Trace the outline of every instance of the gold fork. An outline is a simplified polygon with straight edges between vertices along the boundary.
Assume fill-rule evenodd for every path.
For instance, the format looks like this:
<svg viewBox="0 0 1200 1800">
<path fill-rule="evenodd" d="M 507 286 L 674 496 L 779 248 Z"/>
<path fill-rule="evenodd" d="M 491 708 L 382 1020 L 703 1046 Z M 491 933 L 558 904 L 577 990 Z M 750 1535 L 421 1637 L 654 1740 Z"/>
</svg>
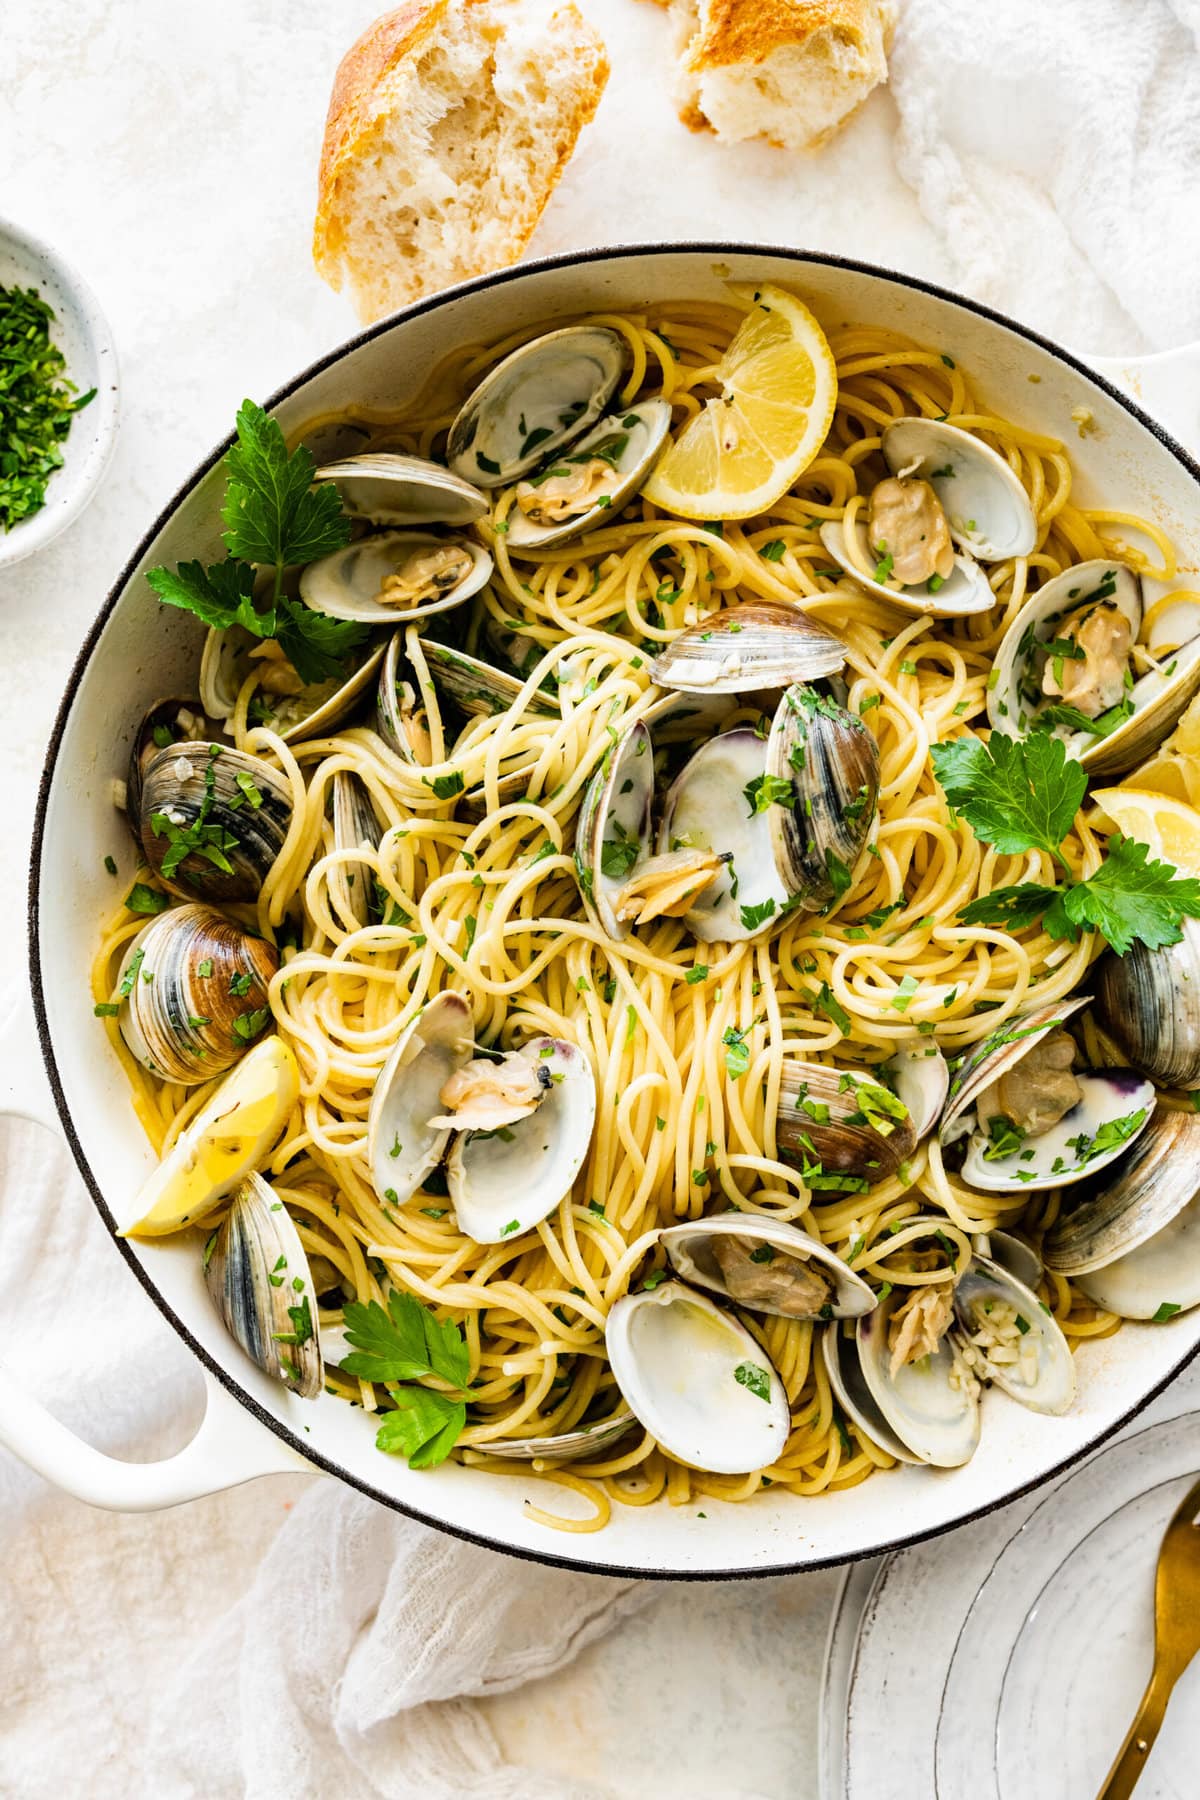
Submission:
<svg viewBox="0 0 1200 1800">
<path fill-rule="evenodd" d="M 1151 1676 L 1136 1715 L 1097 1800 L 1128 1800 L 1146 1765 L 1150 1751 L 1161 1727 L 1173 1688 L 1200 1647 L 1200 1523 L 1200 1480 L 1196 1481 L 1172 1516 L 1159 1551 L 1155 1589 L 1155 1655 Z"/>
</svg>

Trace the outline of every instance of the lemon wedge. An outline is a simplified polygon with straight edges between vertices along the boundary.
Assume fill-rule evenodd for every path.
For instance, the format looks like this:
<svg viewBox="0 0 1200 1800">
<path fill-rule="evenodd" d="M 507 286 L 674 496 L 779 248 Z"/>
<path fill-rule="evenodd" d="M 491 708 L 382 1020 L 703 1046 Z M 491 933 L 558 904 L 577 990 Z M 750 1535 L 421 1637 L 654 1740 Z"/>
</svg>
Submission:
<svg viewBox="0 0 1200 1800">
<path fill-rule="evenodd" d="M 754 303 L 715 371 L 722 393 L 708 400 L 661 457 L 642 491 L 654 504 L 684 517 L 709 520 L 744 518 L 763 511 L 782 495 L 814 458 L 827 435 L 836 404 L 837 374 L 834 359 L 817 320 L 796 296 L 779 287 L 768 285 L 755 289 L 736 288 L 732 291 Z"/>
<path fill-rule="evenodd" d="M 1131 773 L 1130 779 L 1138 789 L 1148 790 L 1200 806 L 1200 695 L 1190 703 L 1173 732 L 1147 761 Z"/>
<path fill-rule="evenodd" d="M 1200 812 L 1186 803 L 1159 793 L 1133 788 L 1117 787 L 1096 791 L 1091 798 L 1122 835 L 1149 846 L 1152 859 L 1164 861 L 1186 875 L 1200 877 Z"/>
<path fill-rule="evenodd" d="M 229 1073 L 130 1204 L 127 1216 L 117 1218 L 121 1235 L 144 1237 L 163 1236 L 200 1221 L 235 1185 L 256 1169 L 274 1144 L 299 1097 L 299 1071 L 293 1051 L 277 1036 L 271 1036 L 252 1048 Z"/>
</svg>

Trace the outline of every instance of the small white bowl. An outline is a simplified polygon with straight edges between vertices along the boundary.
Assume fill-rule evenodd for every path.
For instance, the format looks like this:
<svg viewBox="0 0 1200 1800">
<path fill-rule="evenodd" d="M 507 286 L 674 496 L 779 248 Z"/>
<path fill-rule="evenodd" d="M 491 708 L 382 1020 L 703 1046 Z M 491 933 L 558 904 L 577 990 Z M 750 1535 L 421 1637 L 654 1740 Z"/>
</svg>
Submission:
<svg viewBox="0 0 1200 1800">
<path fill-rule="evenodd" d="M 110 329 L 94 295 L 69 262 L 35 236 L 0 217 L 0 287 L 36 288 L 55 313 L 50 335 L 67 360 L 65 374 L 82 394 L 95 386 L 96 397 L 72 419 L 71 428 L 62 445 L 64 464 L 50 476 L 42 508 L 7 532 L 0 528 L 0 569 L 19 562 L 53 540 L 84 507 L 100 482 L 115 443 L 118 407 L 117 359 Z"/>
</svg>

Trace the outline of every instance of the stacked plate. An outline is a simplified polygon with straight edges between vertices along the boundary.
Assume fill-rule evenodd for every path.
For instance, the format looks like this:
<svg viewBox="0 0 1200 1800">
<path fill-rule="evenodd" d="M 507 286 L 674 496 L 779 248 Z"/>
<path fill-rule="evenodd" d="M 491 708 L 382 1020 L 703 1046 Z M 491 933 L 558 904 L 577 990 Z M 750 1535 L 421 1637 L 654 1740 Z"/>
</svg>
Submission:
<svg viewBox="0 0 1200 1800">
<path fill-rule="evenodd" d="M 1171 1514 L 1200 1472 L 1200 1412 L 1178 1413 L 1188 1389 L 1175 1388 L 1149 1415 L 1176 1412 L 1126 1434 L 1062 1480 L 959 1532 L 847 1572 L 831 1630 L 823 1697 L 821 1793 L 827 1800 L 1091 1800 L 1100 1788 L 1142 1695 L 1152 1665 L 1154 1574 L 1161 1537 Z M 1200 1791 L 1200 1664 L 1199 1657 L 1181 1680 L 1139 1786 L 1137 1800 L 1193 1800 Z"/>
</svg>

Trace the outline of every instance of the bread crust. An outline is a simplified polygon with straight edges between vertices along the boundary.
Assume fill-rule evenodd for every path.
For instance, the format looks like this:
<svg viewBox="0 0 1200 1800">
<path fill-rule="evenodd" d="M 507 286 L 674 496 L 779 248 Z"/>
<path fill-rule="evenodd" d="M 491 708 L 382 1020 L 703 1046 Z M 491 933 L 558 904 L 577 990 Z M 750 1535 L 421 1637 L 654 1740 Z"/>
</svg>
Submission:
<svg viewBox="0 0 1200 1800">
<path fill-rule="evenodd" d="M 325 126 L 318 173 L 318 199 L 313 238 L 313 260 L 325 280 L 339 292 L 345 277 L 346 229 L 340 205 L 340 180 L 394 104 L 395 81 L 440 30 L 452 6 L 489 8 L 494 0 L 410 0 L 373 22 L 344 55 L 336 70 Z M 559 131 L 554 165 L 543 173 L 539 192 L 530 194 L 520 217 L 512 219 L 507 261 L 516 261 L 532 234 L 585 125 L 594 117 L 611 71 L 602 41 L 569 0 L 552 14 L 549 23 L 574 33 L 581 45 L 581 90 Z"/>
<path fill-rule="evenodd" d="M 690 74 L 732 67 L 762 63 L 781 48 L 800 46 L 820 30 L 838 36 L 860 49 L 864 47 L 871 25 L 883 10 L 876 0 L 710 0 L 702 10 L 702 21 L 688 47 L 684 65 Z"/>
<path fill-rule="evenodd" d="M 342 285 L 338 249 L 340 237 L 334 205 L 339 173 L 361 140 L 369 133 L 384 107 L 386 77 L 402 59 L 417 52 L 445 15 L 450 0 L 410 0 L 372 22 L 343 56 L 335 73 L 323 136 L 318 173 L 318 202 L 314 228 L 313 257 L 324 278 L 339 291 Z"/>
</svg>

